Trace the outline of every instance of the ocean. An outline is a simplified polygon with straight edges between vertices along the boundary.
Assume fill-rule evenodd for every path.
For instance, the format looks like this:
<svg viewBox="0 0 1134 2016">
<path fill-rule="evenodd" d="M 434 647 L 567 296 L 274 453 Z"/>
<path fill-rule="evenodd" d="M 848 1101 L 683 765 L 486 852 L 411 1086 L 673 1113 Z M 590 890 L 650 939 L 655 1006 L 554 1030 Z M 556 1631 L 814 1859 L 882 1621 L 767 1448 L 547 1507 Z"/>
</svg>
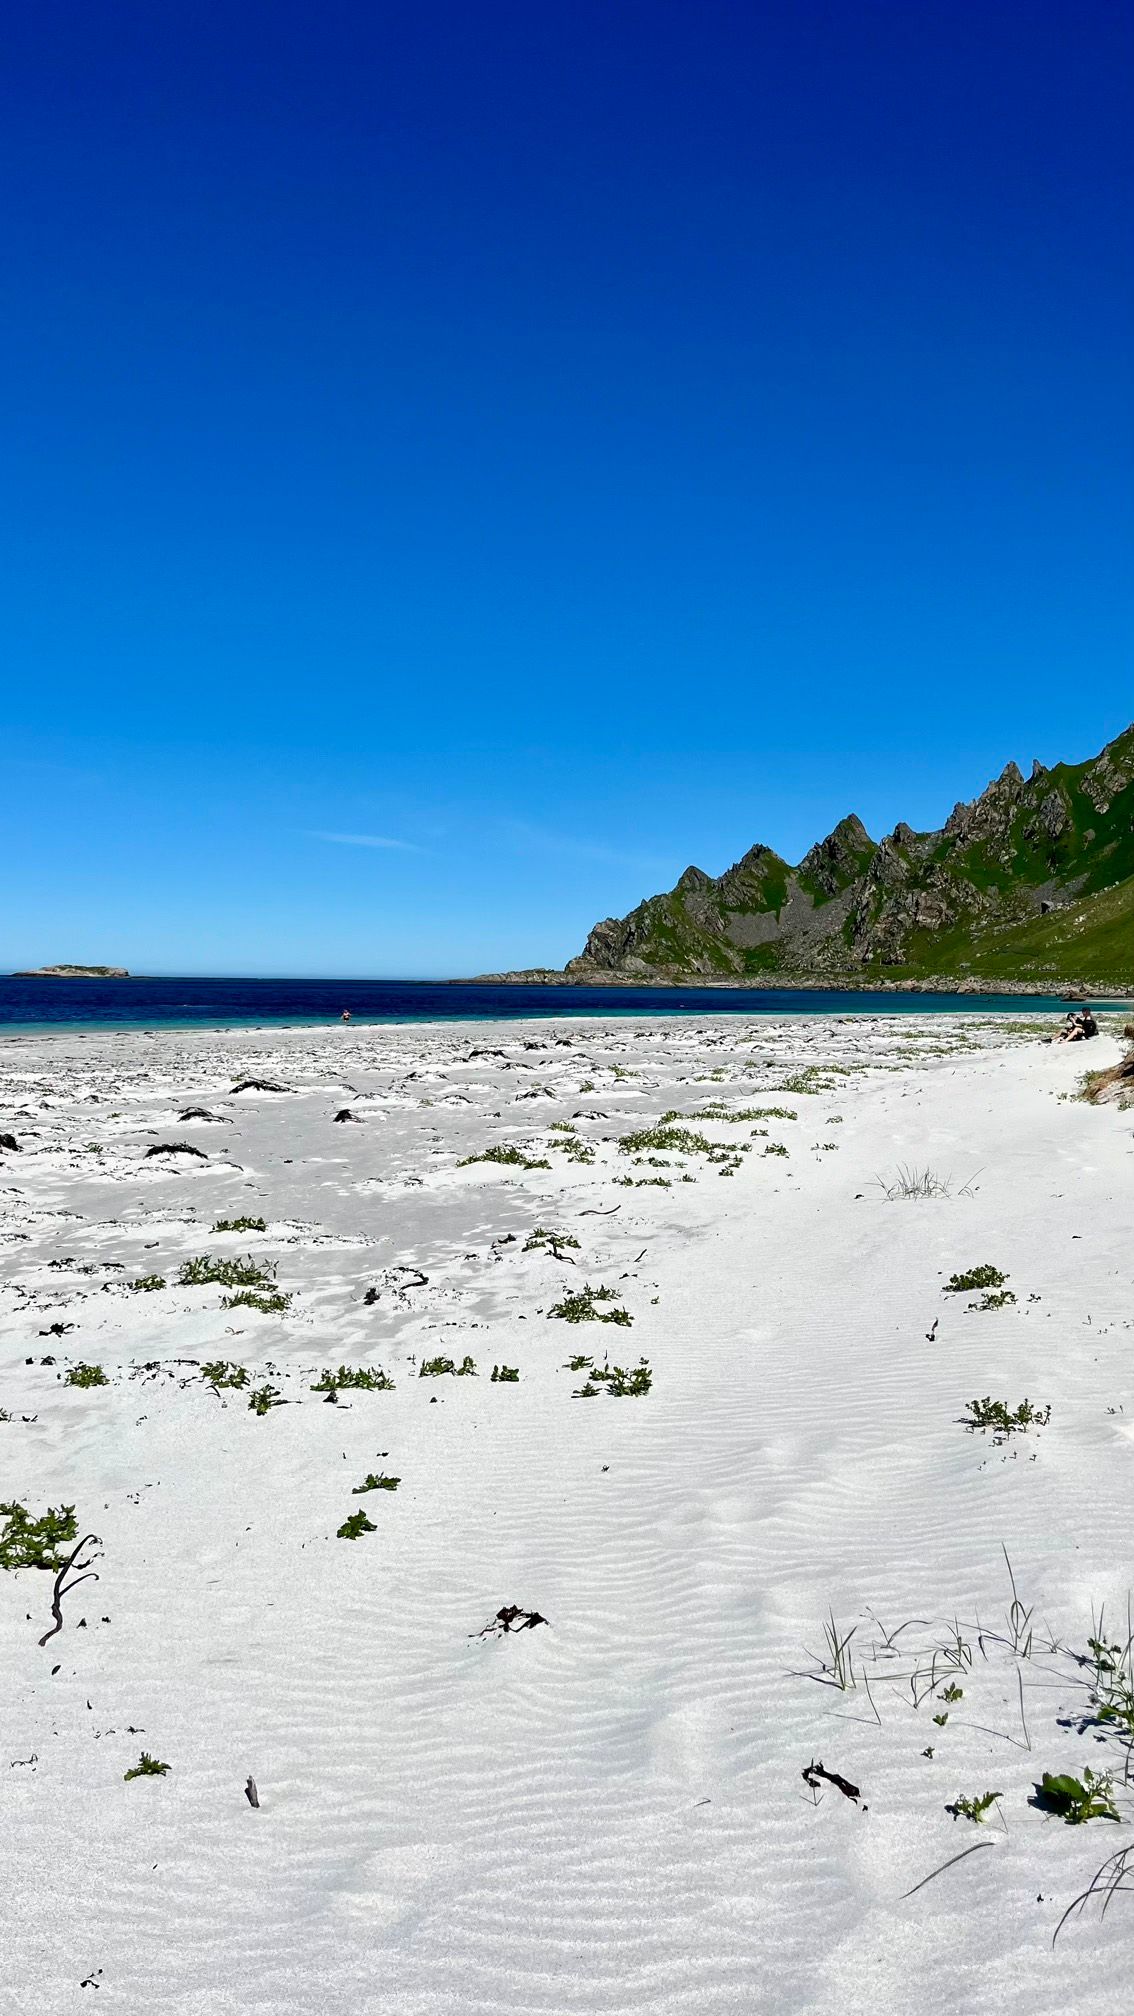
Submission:
<svg viewBox="0 0 1134 2016">
<path fill-rule="evenodd" d="M 345 1008 L 358 1023 L 504 1020 L 555 1017 L 677 1016 L 699 1014 L 766 1015 L 1066 1012 L 1066 1002 L 1053 996 L 980 995 L 754 988 L 529 986 L 389 980 L 140 977 L 114 981 L 39 979 L 0 978 L 0 1031 L 10 1035 L 24 1032 L 317 1025 L 338 1019 Z"/>
</svg>

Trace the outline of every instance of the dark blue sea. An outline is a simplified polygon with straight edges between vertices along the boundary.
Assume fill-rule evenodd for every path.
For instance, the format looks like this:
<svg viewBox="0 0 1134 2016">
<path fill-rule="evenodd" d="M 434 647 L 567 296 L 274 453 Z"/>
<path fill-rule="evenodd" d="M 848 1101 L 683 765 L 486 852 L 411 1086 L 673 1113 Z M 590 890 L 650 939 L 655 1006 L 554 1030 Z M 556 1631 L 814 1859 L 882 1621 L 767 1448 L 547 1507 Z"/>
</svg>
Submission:
<svg viewBox="0 0 1134 2016">
<path fill-rule="evenodd" d="M 0 1031 L 10 1034 L 31 1030 L 156 1029 L 162 1027 L 245 1027 L 317 1025 L 337 1020 L 345 1008 L 359 1024 L 589 1016 L 772 1015 L 1033 1012 L 1066 1012 L 1065 1002 L 1053 997 L 1006 995 L 907 994 L 887 992 L 664 987 L 604 987 L 499 985 L 421 981 L 140 977 L 113 981 L 0 978 Z"/>
</svg>

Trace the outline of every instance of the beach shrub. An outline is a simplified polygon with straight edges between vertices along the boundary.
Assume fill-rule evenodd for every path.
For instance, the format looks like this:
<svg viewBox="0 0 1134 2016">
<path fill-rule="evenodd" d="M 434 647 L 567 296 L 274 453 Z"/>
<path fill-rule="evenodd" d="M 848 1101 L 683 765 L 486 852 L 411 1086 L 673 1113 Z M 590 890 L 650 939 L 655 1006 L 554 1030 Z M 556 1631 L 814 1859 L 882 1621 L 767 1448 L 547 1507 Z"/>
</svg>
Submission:
<svg viewBox="0 0 1134 2016">
<path fill-rule="evenodd" d="M 217 1389 L 241 1389 L 248 1384 L 249 1374 L 245 1366 L 232 1362 L 220 1360 L 206 1362 L 201 1368 L 201 1377 Z"/>
<path fill-rule="evenodd" d="M 101 1366 L 81 1362 L 69 1368 L 65 1376 L 64 1383 L 69 1386 L 84 1388 L 107 1385 L 109 1381 L 105 1372 Z"/>
<path fill-rule="evenodd" d="M 491 1375 L 491 1383 L 519 1383 L 519 1370 L 505 1365 L 499 1366 L 494 1364 Z"/>
<path fill-rule="evenodd" d="M 393 1390 L 395 1383 L 381 1368 L 339 1366 L 337 1371 L 325 1370 L 312 1385 L 311 1391 L 330 1393 L 342 1390 Z"/>
<path fill-rule="evenodd" d="M 987 1791 L 980 1795 L 960 1796 L 944 1809 L 955 1818 L 964 1817 L 977 1824 L 983 1824 L 987 1815 L 1004 1795 L 999 1791 Z"/>
<path fill-rule="evenodd" d="M 969 1310 L 984 1311 L 997 1310 L 1017 1303 L 1016 1295 L 1009 1288 L 985 1292 L 979 1302 L 968 1304 Z"/>
<path fill-rule="evenodd" d="M 337 1530 L 337 1537 L 348 1540 L 355 1540 L 365 1533 L 378 1530 L 375 1525 L 364 1511 L 358 1510 L 349 1516 Z"/>
<path fill-rule="evenodd" d="M 943 1291 L 950 1294 L 1002 1288 L 1008 1277 L 991 1263 L 984 1263 L 961 1273 L 954 1274 L 943 1286 Z"/>
<path fill-rule="evenodd" d="M 607 1392 L 611 1397 L 635 1397 L 649 1393 L 652 1385 L 652 1372 L 647 1360 L 642 1357 L 637 1366 L 628 1371 L 620 1366 L 597 1368 L 592 1366 L 589 1377 L 592 1381 L 604 1384 Z"/>
<path fill-rule="evenodd" d="M 130 1285 L 135 1292 L 154 1292 L 165 1289 L 167 1284 L 165 1278 L 157 1274 L 150 1274 L 133 1280 Z"/>
<path fill-rule="evenodd" d="M 631 1132 L 619 1140 L 618 1146 L 623 1153 L 641 1154 L 650 1151 L 690 1154 L 702 1153 L 707 1155 L 713 1153 L 713 1144 L 702 1134 L 685 1127 L 661 1121 L 650 1128 Z"/>
<path fill-rule="evenodd" d="M 565 1250 L 580 1250 L 580 1241 L 571 1235 L 537 1226 L 528 1237 L 522 1250 L 526 1252 L 546 1248 L 554 1253 L 557 1248 Z"/>
<path fill-rule="evenodd" d="M 251 1256 L 236 1256 L 229 1258 L 202 1255 L 186 1260 L 179 1270 L 178 1285 L 185 1286 L 219 1285 L 228 1288 L 272 1289 L 276 1271 L 273 1264 L 256 1262 Z"/>
<path fill-rule="evenodd" d="M 1015 1409 L 1010 1409 L 1004 1401 L 987 1397 L 968 1402 L 969 1413 L 962 1423 L 971 1431 L 992 1431 L 995 1442 L 1004 1442 L 1014 1433 L 1022 1433 L 1033 1427 L 1044 1427 L 1050 1419 L 1051 1406 L 1036 1410 L 1026 1397 Z"/>
<path fill-rule="evenodd" d="M 158 1760 L 149 1753 L 143 1751 L 140 1755 L 138 1764 L 124 1772 L 124 1782 L 142 1777 L 166 1775 L 171 1767 L 165 1762 Z"/>
<path fill-rule="evenodd" d="M 595 1151 L 592 1145 L 585 1143 L 578 1135 L 571 1134 L 564 1137 L 561 1142 L 550 1144 L 561 1150 L 567 1160 L 580 1164 L 593 1164 L 595 1160 Z"/>
<path fill-rule="evenodd" d="M 477 1376 L 476 1367 L 472 1357 L 466 1355 L 458 1367 L 451 1358 L 440 1356 L 424 1360 L 419 1367 L 419 1377 L 434 1377 L 449 1374 L 456 1376 Z"/>
<path fill-rule="evenodd" d="M 775 1088 L 793 1095 L 812 1095 L 836 1090 L 835 1086 L 829 1082 L 833 1076 L 849 1075 L 848 1067 L 832 1066 L 824 1067 L 808 1066 L 784 1079 L 782 1086 Z"/>
<path fill-rule="evenodd" d="M 593 1288 L 588 1284 L 579 1291 L 568 1295 L 547 1311 L 548 1319 L 556 1318 L 572 1323 L 597 1321 L 629 1327 L 633 1319 L 622 1306 L 600 1307 L 595 1305 L 617 1304 L 616 1292 L 604 1286 Z"/>
<path fill-rule="evenodd" d="M 788 1156 L 789 1151 L 785 1145 L 780 1143 L 770 1142 L 763 1151 L 765 1156 L 777 1156 L 784 1157 Z"/>
<path fill-rule="evenodd" d="M 461 1168 L 480 1163 L 486 1163 L 520 1167 L 526 1170 L 551 1169 L 551 1164 L 546 1159 L 530 1157 L 514 1146 L 496 1146 L 477 1154 L 461 1158 L 456 1166 Z"/>
<path fill-rule="evenodd" d="M 284 1314 L 290 1308 L 291 1294 L 277 1289 L 267 1292 L 245 1289 L 223 1298 L 221 1307 L 227 1310 L 245 1306 L 266 1314 Z"/>
<path fill-rule="evenodd" d="M 353 1487 L 352 1495 L 360 1495 L 375 1490 L 396 1491 L 402 1479 L 382 1473 L 377 1475 L 369 1473 L 363 1483 L 357 1487 Z"/>
<path fill-rule="evenodd" d="M 55 1572 L 62 1566 L 65 1558 L 59 1550 L 75 1540 L 78 1532 L 74 1505 L 51 1507 L 34 1519 L 20 1502 L 10 1501 L 0 1505 L 0 1569 L 13 1570 L 30 1567 Z"/>
<path fill-rule="evenodd" d="M 1060 1817 L 1068 1824 L 1083 1824 L 1096 1817 L 1119 1821 L 1120 1816 L 1114 1804 L 1112 1775 L 1108 1773 L 1097 1774 L 1088 1767 L 1083 1772 L 1081 1780 L 1070 1774 L 1052 1774 L 1045 1771 L 1036 1789 L 1034 1804 Z"/>
<path fill-rule="evenodd" d="M 248 1408 L 259 1416 L 263 1416 L 272 1409 L 285 1403 L 279 1391 L 269 1383 L 252 1391 L 249 1397 Z"/>
<path fill-rule="evenodd" d="M 262 1217 L 250 1216 L 242 1216 L 237 1218 L 217 1220 L 212 1227 L 212 1232 L 216 1234 L 233 1232 L 238 1233 L 249 1231 L 267 1231 L 266 1221 Z"/>
</svg>

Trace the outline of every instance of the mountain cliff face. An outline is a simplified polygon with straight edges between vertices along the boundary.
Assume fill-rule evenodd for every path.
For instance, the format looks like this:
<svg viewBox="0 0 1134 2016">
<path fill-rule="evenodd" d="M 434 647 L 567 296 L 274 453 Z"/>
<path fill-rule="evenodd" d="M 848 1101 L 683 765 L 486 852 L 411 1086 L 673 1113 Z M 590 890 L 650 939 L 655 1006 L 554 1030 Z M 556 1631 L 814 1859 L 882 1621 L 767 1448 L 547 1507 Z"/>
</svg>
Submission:
<svg viewBox="0 0 1134 2016">
<path fill-rule="evenodd" d="M 1051 980 L 1134 982 L 1134 725 L 1087 763 L 1046 768 L 1036 762 L 1028 779 L 1011 762 L 975 801 L 957 805 L 940 830 L 918 833 L 902 822 L 878 843 L 849 815 L 795 867 L 759 844 L 717 878 L 691 865 L 670 892 L 648 898 L 626 917 L 599 922 L 565 972 L 571 977 L 856 977 Z"/>
</svg>

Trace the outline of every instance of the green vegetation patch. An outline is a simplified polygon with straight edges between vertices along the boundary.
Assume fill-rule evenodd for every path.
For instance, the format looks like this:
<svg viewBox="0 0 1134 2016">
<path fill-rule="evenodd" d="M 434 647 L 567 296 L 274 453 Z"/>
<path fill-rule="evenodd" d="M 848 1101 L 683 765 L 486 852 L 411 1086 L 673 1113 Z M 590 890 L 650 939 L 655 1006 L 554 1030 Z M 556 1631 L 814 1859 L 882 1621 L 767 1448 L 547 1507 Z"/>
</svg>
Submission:
<svg viewBox="0 0 1134 2016">
<path fill-rule="evenodd" d="M 549 1250 L 554 1254 L 557 1249 L 580 1251 L 580 1242 L 570 1234 L 537 1226 L 528 1237 L 522 1250 L 526 1252 L 543 1249 Z"/>
<path fill-rule="evenodd" d="M 1037 1410 L 1026 1397 L 1015 1409 L 1010 1409 L 1005 1402 L 987 1397 L 968 1402 L 969 1414 L 962 1424 L 971 1431 L 992 1431 L 994 1442 L 1001 1443 L 1013 1434 L 1026 1432 L 1030 1429 L 1046 1426 L 1050 1418 L 1051 1404 Z"/>
<path fill-rule="evenodd" d="M 179 1270 L 178 1285 L 185 1286 L 217 1285 L 230 1288 L 272 1289 L 275 1277 L 274 1264 L 257 1262 L 250 1256 L 235 1256 L 229 1259 L 203 1255 L 186 1260 Z"/>
<path fill-rule="evenodd" d="M 244 1289 L 223 1298 L 221 1307 L 227 1310 L 243 1307 L 251 1308 L 265 1314 L 273 1315 L 286 1313 L 290 1307 L 291 1294 L 276 1289 L 266 1292 Z"/>
<path fill-rule="evenodd" d="M 459 1366 L 449 1357 L 439 1356 L 422 1361 L 419 1370 L 419 1377 L 433 1377 L 446 1375 L 463 1376 L 478 1376 L 475 1363 L 471 1357 L 466 1355 Z"/>
<path fill-rule="evenodd" d="M 362 1484 L 353 1488 L 352 1495 L 361 1495 L 374 1490 L 397 1491 L 401 1481 L 400 1477 L 389 1476 L 385 1473 L 369 1473 Z"/>
<path fill-rule="evenodd" d="M 315 1392 L 331 1393 L 343 1390 L 393 1390 L 395 1383 L 381 1368 L 339 1366 L 337 1371 L 325 1370 L 312 1385 L 311 1390 Z"/>
<path fill-rule="evenodd" d="M 681 1126 L 662 1121 L 650 1128 L 630 1133 L 619 1140 L 618 1146 L 623 1153 L 639 1154 L 648 1151 L 709 1155 L 713 1153 L 713 1144 L 702 1134 Z"/>
<path fill-rule="evenodd" d="M 274 1408 L 286 1404 L 279 1390 L 270 1384 L 266 1384 L 250 1393 L 248 1408 L 259 1416 L 265 1415 Z"/>
<path fill-rule="evenodd" d="M 603 1389 L 610 1397 L 638 1397 L 650 1392 L 652 1385 L 652 1372 L 647 1360 L 643 1357 L 635 1368 L 627 1369 L 617 1365 L 596 1367 L 590 1359 L 571 1360 L 572 1369 L 587 1368 L 587 1380 L 581 1388 L 576 1390 L 573 1397 L 584 1398 L 596 1397 Z"/>
<path fill-rule="evenodd" d="M 136 1292 L 154 1292 L 165 1289 L 167 1285 L 166 1279 L 158 1274 L 151 1274 L 134 1279 L 130 1284 L 131 1288 Z"/>
<path fill-rule="evenodd" d="M 1035 1805 L 1060 1817 L 1068 1824 L 1083 1824 L 1095 1817 L 1118 1821 L 1121 1817 L 1114 1804 L 1112 1775 L 1108 1773 L 1096 1773 L 1088 1767 L 1083 1772 L 1081 1780 L 1070 1774 L 1053 1774 L 1045 1771 L 1036 1789 Z"/>
<path fill-rule="evenodd" d="M 475 1155 L 461 1158 L 456 1165 L 460 1169 L 479 1163 L 485 1163 L 519 1167 L 528 1170 L 550 1169 L 552 1164 L 544 1158 L 532 1158 L 514 1146 L 496 1146 Z"/>
<path fill-rule="evenodd" d="M 108 1385 L 109 1381 L 105 1372 L 101 1366 L 81 1362 L 67 1369 L 64 1382 L 68 1386 L 83 1388 Z"/>
<path fill-rule="evenodd" d="M 571 1323 L 596 1321 L 629 1327 L 633 1320 L 629 1312 L 619 1305 L 615 1291 L 603 1286 L 595 1288 L 587 1284 L 581 1290 L 568 1295 L 548 1310 L 548 1319 L 555 1318 Z"/>
<path fill-rule="evenodd" d="M 143 1751 L 140 1755 L 138 1764 L 124 1772 L 124 1782 L 147 1776 L 165 1776 L 170 1770 L 170 1765 L 157 1759 L 149 1753 Z"/>
<path fill-rule="evenodd" d="M 212 1227 L 213 1234 L 228 1233 L 239 1233 L 251 1231 L 263 1232 L 267 1230 L 267 1223 L 262 1217 L 250 1216 L 242 1216 L 237 1218 L 217 1220 Z"/>
<path fill-rule="evenodd" d="M 350 1515 L 337 1530 L 337 1537 L 347 1540 L 356 1540 L 366 1533 L 377 1531 L 376 1527 L 365 1512 L 360 1509 Z"/>
<path fill-rule="evenodd" d="M 944 1285 L 943 1293 L 960 1293 L 1002 1288 L 1008 1277 L 991 1263 L 984 1263 L 961 1273 L 954 1274 Z"/>
<path fill-rule="evenodd" d="M 248 1385 L 249 1373 L 244 1366 L 233 1362 L 219 1360 L 206 1362 L 201 1368 L 201 1377 L 217 1389 L 241 1389 Z"/>
<path fill-rule="evenodd" d="M 49 1507 L 38 1518 L 32 1517 L 20 1502 L 10 1501 L 0 1505 L 0 1569 L 36 1568 L 57 1572 L 66 1557 L 58 1551 L 76 1540 L 78 1532 L 74 1505 Z"/>
</svg>

